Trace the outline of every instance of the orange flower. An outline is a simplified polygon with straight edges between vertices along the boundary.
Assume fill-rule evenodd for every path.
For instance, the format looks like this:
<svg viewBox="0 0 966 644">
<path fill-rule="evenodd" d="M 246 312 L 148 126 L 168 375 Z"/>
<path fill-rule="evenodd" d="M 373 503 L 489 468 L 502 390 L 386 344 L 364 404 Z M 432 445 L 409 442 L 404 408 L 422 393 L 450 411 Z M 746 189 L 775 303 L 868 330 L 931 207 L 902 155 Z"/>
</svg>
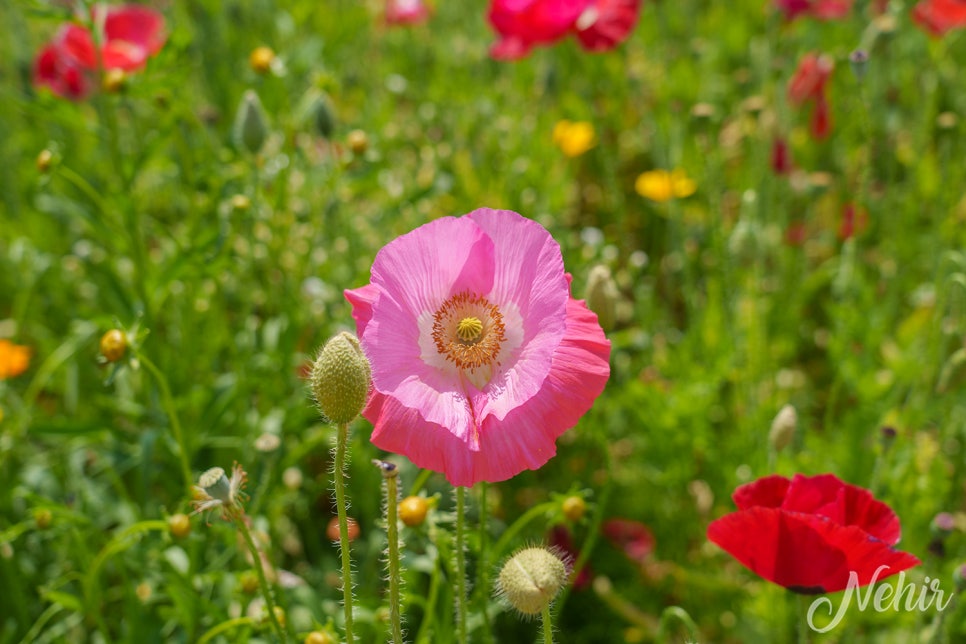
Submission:
<svg viewBox="0 0 966 644">
<path fill-rule="evenodd" d="M 28 368 L 31 354 L 31 348 L 15 344 L 5 339 L 0 339 L 0 380 L 14 377 L 21 374 Z"/>
</svg>

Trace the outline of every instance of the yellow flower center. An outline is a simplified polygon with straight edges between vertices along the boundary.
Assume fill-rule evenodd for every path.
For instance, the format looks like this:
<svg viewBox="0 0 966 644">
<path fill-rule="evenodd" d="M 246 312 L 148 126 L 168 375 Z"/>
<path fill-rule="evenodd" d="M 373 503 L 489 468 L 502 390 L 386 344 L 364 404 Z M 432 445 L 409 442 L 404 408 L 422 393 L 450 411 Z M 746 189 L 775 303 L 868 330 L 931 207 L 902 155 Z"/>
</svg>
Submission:
<svg viewBox="0 0 966 644">
<path fill-rule="evenodd" d="M 434 314 L 432 336 L 438 353 L 458 368 L 471 373 L 478 369 L 483 369 L 482 373 L 471 379 L 475 384 L 488 382 L 490 374 L 489 367 L 495 364 L 505 337 L 505 329 L 502 315 L 498 308 L 484 297 L 466 292 L 462 292 L 447 299 Z"/>
<path fill-rule="evenodd" d="M 459 321 L 456 332 L 457 336 L 465 343 L 470 344 L 475 343 L 480 337 L 482 333 L 483 327 L 482 321 L 478 318 L 474 316 L 470 316 Z"/>
</svg>

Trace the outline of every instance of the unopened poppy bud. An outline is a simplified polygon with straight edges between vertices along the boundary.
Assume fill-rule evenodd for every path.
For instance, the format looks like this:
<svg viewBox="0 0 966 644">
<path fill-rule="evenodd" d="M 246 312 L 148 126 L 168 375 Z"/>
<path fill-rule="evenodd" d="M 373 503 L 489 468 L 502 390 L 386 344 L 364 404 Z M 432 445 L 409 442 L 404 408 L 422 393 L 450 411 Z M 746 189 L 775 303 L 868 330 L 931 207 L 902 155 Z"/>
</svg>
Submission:
<svg viewBox="0 0 966 644">
<path fill-rule="evenodd" d="M 522 550 L 507 560 L 500 572 L 498 580 L 498 592 L 507 600 L 509 604 L 525 615 L 533 615 L 538 614 L 549 605 L 557 594 L 565 585 L 569 574 L 567 565 L 559 555 L 545 547 L 530 547 Z"/>
<path fill-rule="evenodd" d="M 768 438 L 771 447 L 775 452 L 779 452 L 789 445 L 792 441 L 796 432 L 798 419 L 796 409 L 790 405 L 785 405 L 779 411 L 773 420 L 770 429 Z"/>
<path fill-rule="evenodd" d="M 882 443 L 883 449 L 888 449 L 896 439 L 898 432 L 893 426 L 885 426 L 880 429 L 880 438 Z"/>
<path fill-rule="evenodd" d="M 169 529 L 172 535 L 177 538 L 183 538 L 187 537 L 191 530 L 191 525 L 190 518 L 186 515 L 182 513 L 178 513 L 170 516 L 168 519 L 168 523 Z"/>
<path fill-rule="evenodd" d="M 562 504 L 562 509 L 564 516 L 568 521 L 575 522 L 580 520 L 584 515 L 586 511 L 586 503 L 582 497 L 578 496 L 570 496 L 565 498 Z"/>
<path fill-rule="evenodd" d="M 259 46 L 252 51 L 249 57 L 249 63 L 251 68 L 256 72 L 260 74 L 265 74 L 270 70 L 275 58 L 275 52 L 270 48 L 266 46 Z"/>
<path fill-rule="evenodd" d="M 850 67 L 857 80 L 861 82 L 865 78 L 866 68 L 869 58 L 869 54 L 864 50 L 859 49 L 852 52 L 849 57 Z"/>
<path fill-rule="evenodd" d="M 128 345 L 127 338 L 123 331 L 116 329 L 111 329 L 102 335 L 99 345 L 101 355 L 109 362 L 116 362 L 124 356 Z"/>
<path fill-rule="evenodd" d="M 236 114 L 233 133 L 235 144 L 252 154 L 256 154 L 260 151 L 268 137 L 268 129 L 267 118 L 259 98 L 253 90 L 247 90 L 243 97 Z"/>
<path fill-rule="evenodd" d="M 966 564 L 960 564 L 955 570 L 953 575 L 956 591 L 962 593 L 966 588 Z"/>
<path fill-rule="evenodd" d="M 428 512 L 429 504 L 426 498 L 418 496 L 409 496 L 402 500 L 398 507 L 398 513 L 400 518 L 405 525 L 409 527 L 415 527 L 420 525 L 424 522 Z"/>
<path fill-rule="evenodd" d="M 618 303 L 620 296 L 615 282 L 608 267 L 604 265 L 595 265 L 589 273 L 585 297 L 587 305 L 597 315 L 600 326 L 606 331 L 612 330 L 616 321 Z"/>
<path fill-rule="evenodd" d="M 321 350 L 313 365 L 310 381 L 312 394 L 322 414 L 330 421 L 337 424 L 348 423 L 357 417 L 365 405 L 369 394 L 371 373 L 369 361 L 364 354 L 358 339 L 348 332 L 342 332 L 329 340 Z"/>
<path fill-rule="evenodd" d="M 36 166 L 39 172 L 44 173 L 48 172 L 53 162 L 54 158 L 52 151 L 48 149 L 43 149 L 38 155 L 36 161 Z"/>
<path fill-rule="evenodd" d="M 104 74 L 102 81 L 102 86 L 105 92 L 111 93 L 115 93 L 119 92 L 125 88 L 127 80 L 127 75 L 124 70 L 117 68 L 113 68 L 107 70 Z"/>
<path fill-rule="evenodd" d="M 373 459 L 372 464 L 376 466 L 380 471 L 384 479 L 395 478 L 398 476 L 398 468 L 394 463 L 377 459 Z"/>
<path fill-rule="evenodd" d="M 304 644 L 337 644 L 338 640 L 334 636 L 327 632 L 323 631 L 312 631 L 304 638 Z"/>
<path fill-rule="evenodd" d="M 313 96 L 309 105 L 308 114 L 311 124 L 316 130 L 320 136 L 327 139 L 331 137 L 335 129 L 336 120 L 331 103 L 327 95 L 319 93 Z"/>
<path fill-rule="evenodd" d="M 47 508 L 38 508 L 33 511 L 34 520 L 38 529 L 45 530 L 50 527 L 53 519 L 52 512 Z"/>
<path fill-rule="evenodd" d="M 358 129 L 354 129 L 347 134 L 346 139 L 346 143 L 350 150 L 356 155 L 361 155 L 365 153 L 368 148 L 368 136 L 365 131 Z"/>
</svg>

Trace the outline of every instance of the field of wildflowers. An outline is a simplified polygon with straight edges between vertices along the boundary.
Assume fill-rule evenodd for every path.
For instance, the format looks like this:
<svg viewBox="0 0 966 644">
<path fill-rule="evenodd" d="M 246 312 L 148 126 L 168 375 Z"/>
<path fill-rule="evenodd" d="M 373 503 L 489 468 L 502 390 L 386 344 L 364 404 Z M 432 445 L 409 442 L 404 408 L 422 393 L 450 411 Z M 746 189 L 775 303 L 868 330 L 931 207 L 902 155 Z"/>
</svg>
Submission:
<svg viewBox="0 0 966 644">
<path fill-rule="evenodd" d="M 150 0 L 142 4 L 97 4 L 83 0 L 10 0 L 0 8 L 0 371 L 0 642 L 610 643 L 615 642 L 966 642 L 966 313 L 966 2 L 961 0 L 496 0 L 474 3 L 421 0 Z"/>
</svg>

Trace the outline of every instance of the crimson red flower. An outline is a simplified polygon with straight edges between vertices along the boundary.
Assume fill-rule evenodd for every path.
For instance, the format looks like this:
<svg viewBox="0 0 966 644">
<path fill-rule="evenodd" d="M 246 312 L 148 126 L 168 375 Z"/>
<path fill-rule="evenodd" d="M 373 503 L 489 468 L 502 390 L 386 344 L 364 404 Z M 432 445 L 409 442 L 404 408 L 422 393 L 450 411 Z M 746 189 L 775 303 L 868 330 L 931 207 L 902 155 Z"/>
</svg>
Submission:
<svg viewBox="0 0 966 644">
<path fill-rule="evenodd" d="M 643 563 L 654 549 L 656 541 L 653 535 L 643 523 L 631 520 L 619 518 L 613 518 L 602 522 L 601 533 L 615 546 L 622 550 L 628 558 L 638 563 Z"/>
<path fill-rule="evenodd" d="M 795 105 L 802 105 L 808 103 L 813 103 L 813 107 L 810 120 L 810 131 L 815 138 L 820 139 L 827 137 L 832 128 L 832 118 L 826 91 L 827 82 L 834 68 L 834 62 L 830 57 L 813 53 L 808 53 L 801 59 L 795 73 L 789 82 L 787 93 L 789 102 Z"/>
<path fill-rule="evenodd" d="M 488 11 L 488 20 L 500 38 L 489 50 L 492 57 L 499 60 L 516 60 L 527 56 L 535 46 L 555 43 L 573 32 L 584 50 L 598 52 L 612 49 L 628 37 L 637 22 L 641 0 L 493 0 Z"/>
<path fill-rule="evenodd" d="M 912 17 L 915 22 L 933 36 L 939 37 L 951 30 L 966 26 L 966 0 L 922 0 L 913 8 Z"/>
<path fill-rule="evenodd" d="M 846 240 L 863 231 L 868 227 L 868 211 L 852 202 L 848 202 L 843 209 L 842 217 L 838 231 L 839 239 Z"/>
<path fill-rule="evenodd" d="M 143 68 L 148 58 L 158 53 L 165 42 L 164 19 L 158 12 L 146 7 L 135 5 L 122 5 L 107 7 L 98 5 L 93 8 L 91 17 L 94 25 L 103 25 L 103 32 L 98 40 L 102 44 L 99 51 L 90 31 L 76 24 L 63 25 L 52 40 L 39 52 L 34 65 L 34 81 L 36 85 L 48 87 L 57 95 L 74 100 L 82 100 L 92 91 L 94 74 L 98 68 L 134 71 Z"/>
<path fill-rule="evenodd" d="M 758 575 L 793 591 L 805 594 L 835 592 L 846 588 L 853 572 L 857 577 L 859 587 L 872 583 L 880 566 L 886 566 L 885 577 L 892 575 L 922 563 L 915 556 L 892 548 L 900 539 L 900 523 L 894 512 L 865 489 L 845 483 L 830 473 L 809 477 L 797 473 L 792 479 L 778 475 L 768 476 L 737 488 L 732 497 L 739 510 L 710 523 L 707 537 Z"/>
<path fill-rule="evenodd" d="M 770 165 L 773 171 L 777 175 L 786 175 L 790 173 L 793 166 L 789 149 L 787 142 L 783 137 L 777 137 L 773 140 L 770 157 Z"/>
<path fill-rule="evenodd" d="M 786 20 L 792 20 L 802 15 L 808 15 L 820 20 L 828 20 L 842 18 L 848 15 L 852 8 L 853 0 L 775 0 L 774 4 L 785 16 Z"/>
</svg>

